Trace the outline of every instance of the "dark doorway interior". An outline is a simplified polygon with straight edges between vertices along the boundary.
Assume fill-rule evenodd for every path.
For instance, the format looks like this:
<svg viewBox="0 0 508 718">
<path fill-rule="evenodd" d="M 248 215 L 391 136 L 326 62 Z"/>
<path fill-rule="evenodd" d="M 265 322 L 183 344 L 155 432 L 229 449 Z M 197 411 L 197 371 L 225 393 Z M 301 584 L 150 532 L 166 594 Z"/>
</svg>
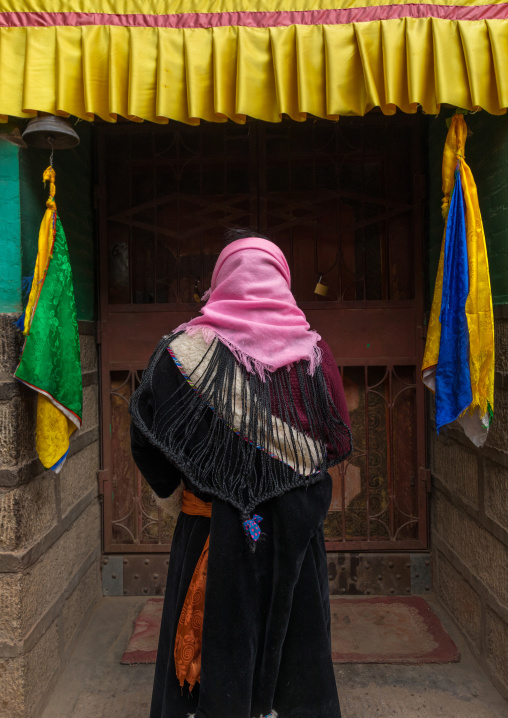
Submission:
<svg viewBox="0 0 508 718">
<path fill-rule="evenodd" d="M 419 117 L 371 117 L 342 119 L 337 123 L 314 121 L 273 125 L 262 123 L 162 127 L 130 124 L 98 127 L 101 300 L 102 415 L 104 522 L 105 552 L 167 552 L 170 548 L 172 526 L 160 513 L 149 490 L 130 459 L 128 400 L 158 338 L 199 311 L 193 295 L 207 290 L 225 226 L 251 226 L 267 233 L 285 252 L 292 270 L 294 293 L 312 325 L 330 344 L 342 373 L 352 419 L 355 448 L 352 458 L 334 471 L 334 494 L 326 528 L 329 549 L 352 551 L 420 550 L 427 547 L 427 503 L 426 499 L 423 390 L 416 378 L 423 348 L 421 244 L 422 230 L 421 131 Z M 329 289 L 326 298 L 313 293 L 319 276 Z"/>
</svg>

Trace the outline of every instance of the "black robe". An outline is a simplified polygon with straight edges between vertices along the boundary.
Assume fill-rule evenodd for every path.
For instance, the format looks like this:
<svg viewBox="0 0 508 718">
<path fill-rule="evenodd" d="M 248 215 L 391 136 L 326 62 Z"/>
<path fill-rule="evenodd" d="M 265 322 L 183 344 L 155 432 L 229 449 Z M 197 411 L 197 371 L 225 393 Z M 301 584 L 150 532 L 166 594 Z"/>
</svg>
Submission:
<svg viewBox="0 0 508 718">
<path fill-rule="evenodd" d="M 156 666 L 150 718 L 185 718 L 192 713 L 197 718 L 259 718 L 275 710 L 280 718 L 340 718 L 340 709 L 331 657 L 328 579 L 323 525 L 331 499 L 331 480 L 329 476 L 311 486 L 293 489 L 260 505 L 256 511 L 262 518 L 262 534 L 253 553 L 250 549 L 237 509 L 225 501 L 200 494 L 191 487 L 186 479 L 133 423 L 131 429 L 133 457 L 145 478 L 160 497 L 168 497 L 182 481 L 203 500 L 212 500 L 212 519 L 180 513 L 173 539 Z M 202 645 L 201 679 L 190 695 L 187 686 L 181 689 L 176 676 L 174 649 L 177 624 L 194 570 L 208 535 L 210 539 Z M 180 387 L 183 392 L 190 389 L 167 352 L 158 362 L 151 390 L 139 399 L 139 410 L 149 418 L 153 406 Z"/>
</svg>

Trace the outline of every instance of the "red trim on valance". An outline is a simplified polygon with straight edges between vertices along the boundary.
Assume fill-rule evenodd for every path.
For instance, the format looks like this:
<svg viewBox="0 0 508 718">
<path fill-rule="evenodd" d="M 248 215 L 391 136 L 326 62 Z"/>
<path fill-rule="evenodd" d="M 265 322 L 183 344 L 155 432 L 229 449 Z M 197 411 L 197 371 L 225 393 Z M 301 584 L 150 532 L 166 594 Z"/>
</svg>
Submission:
<svg viewBox="0 0 508 718">
<path fill-rule="evenodd" d="M 404 18 L 425 18 L 430 17 L 449 20 L 473 21 L 508 18 L 508 3 L 491 5 L 453 6 L 414 3 L 410 4 L 375 6 L 355 8 L 301 11 L 259 12 L 245 11 L 213 13 L 188 13 L 161 15 L 92 13 L 76 12 L 8 12 L 0 13 L 0 27 L 39 27 L 62 26 L 101 26 L 192 28 L 208 28 L 230 26 L 259 27 L 275 27 L 297 25 L 335 25 Z"/>
</svg>

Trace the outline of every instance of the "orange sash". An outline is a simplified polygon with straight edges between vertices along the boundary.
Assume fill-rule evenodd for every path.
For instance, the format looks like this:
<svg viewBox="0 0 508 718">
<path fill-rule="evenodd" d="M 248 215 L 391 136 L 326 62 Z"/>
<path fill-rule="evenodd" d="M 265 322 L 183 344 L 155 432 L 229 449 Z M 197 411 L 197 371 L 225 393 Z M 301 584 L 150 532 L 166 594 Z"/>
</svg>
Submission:
<svg viewBox="0 0 508 718">
<path fill-rule="evenodd" d="M 174 653 L 177 677 L 182 688 L 186 679 L 189 684 L 190 692 L 196 683 L 200 681 L 202 632 L 208 559 L 209 537 L 208 537 L 195 569 L 184 603 L 177 628 Z M 188 490 L 183 491 L 182 512 L 191 515 L 211 517 L 212 503 L 203 502 Z"/>
<path fill-rule="evenodd" d="M 211 518 L 212 502 L 205 502 L 196 497 L 193 493 L 186 489 L 183 490 L 182 503 L 181 511 L 186 514 Z"/>
</svg>

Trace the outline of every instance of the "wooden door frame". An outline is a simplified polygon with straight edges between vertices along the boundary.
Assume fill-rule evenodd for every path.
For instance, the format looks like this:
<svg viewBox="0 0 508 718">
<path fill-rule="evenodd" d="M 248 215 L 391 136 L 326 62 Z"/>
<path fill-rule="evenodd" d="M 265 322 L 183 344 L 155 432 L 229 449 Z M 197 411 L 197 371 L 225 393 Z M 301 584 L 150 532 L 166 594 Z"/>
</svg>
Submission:
<svg viewBox="0 0 508 718">
<path fill-rule="evenodd" d="M 404 540 L 403 545 L 395 545 L 393 540 L 377 540 L 366 547 L 364 540 L 327 541 L 327 549 L 331 551 L 392 551 L 425 550 L 428 546 L 428 477 L 426 469 L 426 445 L 424 388 L 419 376 L 424 347 L 423 260 L 423 180 L 421 172 L 421 133 L 414 131 L 413 136 L 413 158 L 415 162 L 413 223 L 415 246 L 420 248 L 414 258 L 416 287 L 414 301 L 394 301 L 330 302 L 322 303 L 302 302 L 298 304 L 311 318 L 315 324 L 318 311 L 320 315 L 331 310 L 370 309 L 381 313 L 411 310 L 415 317 L 413 350 L 397 356 L 377 357 L 373 360 L 367 356 L 352 355 L 339 357 L 341 367 L 361 364 L 365 366 L 376 365 L 385 360 L 387 365 L 415 363 L 416 369 L 416 407 L 417 415 L 416 448 L 418 468 L 417 483 L 418 511 L 418 538 Z M 99 311 L 98 334 L 100 346 L 101 386 L 101 451 L 100 492 L 103 498 L 103 544 L 105 553 L 168 553 L 168 546 L 164 544 L 113 543 L 113 505 L 111 497 L 115 487 L 110 470 L 112 459 L 110 436 L 111 416 L 110 391 L 110 371 L 116 368 L 133 372 L 144 368 L 145 361 L 138 358 L 117 367 L 107 359 L 111 356 L 112 343 L 119 339 L 110 333 L 109 314 L 123 315 L 126 322 L 155 321 L 161 313 L 175 313 L 175 327 L 179 322 L 176 316 L 181 313 L 187 317 L 190 312 L 196 312 L 196 304 L 169 305 L 164 304 L 142 305 L 130 305 L 127 313 L 123 305 L 110 305 L 108 301 L 108 245 L 104 239 L 107 235 L 107 220 L 105 202 L 106 155 L 105 145 L 109 128 L 100 127 L 97 133 L 96 148 L 99 183 L 97 189 L 99 224 Z M 263 188 L 261 188 L 259 203 L 263 203 Z M 114 131 L 125 131 L 125 127 L 117 126 Z M 411 116 L 403 121 L 420 121 Z M 371 122 L 368 115 L 363 121 Z"/>
</svg>

